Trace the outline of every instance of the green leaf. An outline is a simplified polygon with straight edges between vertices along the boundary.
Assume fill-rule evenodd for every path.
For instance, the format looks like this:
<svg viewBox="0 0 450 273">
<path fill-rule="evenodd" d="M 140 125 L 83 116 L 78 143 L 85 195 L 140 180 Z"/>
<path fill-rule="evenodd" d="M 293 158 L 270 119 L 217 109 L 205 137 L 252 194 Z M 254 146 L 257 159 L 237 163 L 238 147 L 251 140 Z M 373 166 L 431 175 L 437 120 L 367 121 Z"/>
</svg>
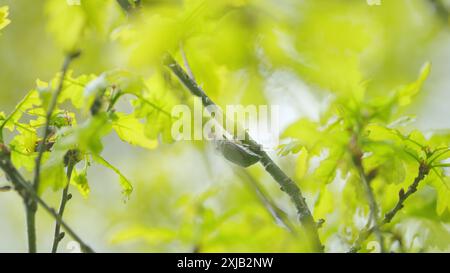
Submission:
<svg viewBox="0 0 450 273">
<path fill-rule="evenodd" d="M 109 84 L 114 86 L 123 93 L 135 94 L 139 95 L 143 93 L 147 88 L 144 81 L 142 77 L 136 75 L 128 71 L 122 70 L 116 70 L 105 73 L 106 79 Z"/>
<path fill-rule="evenodd" d="M 22 99 L 10 115 L 5 118 L 3 122 L 0 126 L 0 129 L 5 128 L 10 129 L 8 130 L 13 131 L 15 127 L 15 125 L 20 119 L 23 115 L 26 112 L 36 106 L 42 105 L 41 104 L 41 100 L 40 100 L 38 91 L 34 90 L 32 90 L 26 95 L 24 99 Z"/>
<path fill-rule="evenodd" d="M 7 6 L 2 6 L 4 7 L 0 7 L 0 30 L 7 26 L 10 22 L 11 21 L 7 18 L 9 14 L 9 7 Z"/>
<path fill-rule="evenodd" d="M 158 141 L 149 139 L 145 134 L 144 129 L 144 125 L 136 117 L 132 115 L 128 115 L 121 113 L 114 113 L 112 120 L 112 127 L 123 141 L 130 143 L 130 144 L 139 146 L 150 149 L 154 149 L 158 145 Z"/>
<path fill-rule="evenodd" d="M 301 178 L 302 178 L 306 175 L 308 170 L 309 154 L 306 148 L 303 147 L 300 152 L 300 154 L 297 159 L 296 164 L 296 177 Z"/>
<path fill-rule="evenodd" d="M 58 98 L 58 102 L 61 103 L 68 100 L 72 103 L 72 105 L 78 109 L 80 109 L 84 106 L 86 102 L 84 96 L 84 89 L 87 84 L 95 78 L 95 75 L 81 75 L 77 77 L 72 77 L 72 71 L 68 71 L 64 80 L 63 88 L 59 97 Z"/>
<path fill-rule="evenodd" d="M 437 211 L 438 215 L 443 215 L 445 211 L 449 211 L 450 213 L 450 178 L 448 177 L 443 178 L 445 179 L 436 179 L 432 181 L 432 184 L 436 190 L 437 196 L 436 213 Z"/>
<path fill-rule="evenodd" d="M 326 158 L 322 160 L 317 168 L 313 173 L 313 181 L 327 184 L 332 182 L 336 176 L 338 169 L 342 168 L 346 162 L 345 160 L 342 160 L 345 152 L 342 147 L 337 146 L 330 150 L 327 150 L 328 154 Z M 318 184 L 320 183 L 315 183 Z"/>
<path fill-rule="evenodd" d="M 10 143 L 11 153 L 11 159 L 13 163 L 16 168 L 24 167 L 26 170 L 31 171 L 34 169 L 36 152 L 35 152 L 37 140 L 38 138 L 35 130 L 23 124 L 22 127 L 18 127 L 19 134 L 14 137 Z"/>
<path fill-rule="evenodd" d="M 281 156 L 286 156 L 292 153 L 293 154 L 299 153 L 302 149 L 303 147 L 299 140 L 297 141 L 293 140 L 295 141 L 291 141 L 287 144 L 283 144 L 278 147 L 278 152 L 277 154 Z"/>
<path fill-rule="evenodd" d="M 71 51 L 81 46 L 85 40 L 84 38 L 89 34 L 89 30 L 95 31 L 96 36 L 100 34 L 106 38 L 109 33 L 115 25 L 125 18 L 123 13 L 120 9 L 115 0 L 89 1 L 81 1 L 79 5 L 68 5 L 66 1 L 52 0 L 48 0 L 45 4 L 45 12 L 47 19 L 48 30 L 52 34 L 58 45 L 67 51 Z"/>
<path fill-rule="evenodd" d="M 403 183 L 406 177 L 406 168 L 403 162 L 399 158 L 392 155 L 391 157 L 387 158 L 385 162 L 383 162 L 379 171 L 385 179 L 386 183 L 393 183 L 398 184 Z"/>
<path fill-rule="evenodd" d="M 110 132 L 112 127 L 111 122 L 106 113 L 102 113 L 90 118 L 83 123 L 76 127 L 72 128 L 64 128 L 60 133 L 62 137 L 61 141 L 57 144 L 58 148 L 67 150 L 72 149 L 76 147 L 83 152 L 90 152 L 94 154 L 99 154 L 103 149 L 102 138 Z"/>
<path fill-rule="evenodd" d="M 299 144 L 305 145 L 306 147 L 311 148 L 318 141 L 318 137 L 320 134 L 318 130 L 319 125 L 317 123 L 305 118 L 302 118 L 291 125 L 283 132 L 282 137 L 285 138 L 293 138 L 298 140 Z"/>
<path fill-rule="evenodd" d="M 122 192 L 127 199 L 132 192 L 133 190 L 133 187 L 130 181 L 115 167 L 105 160 L 105 159 L 98 155 L 93 155 L 93 159 L 98 163 L 114 171 L 119 177 L 119 181 L 122 188 Z"/>
<path fill-rule="evenodd" d="M 428 63 L 425 63 L 420 72 L 418 79 L 412 83 L 409 84 L 404 87 L 398 91 L 397 95 L 398 97 L 398 101 L 400 106 L 405 106 L 411 103 L 413 98 L 418 94 L 422 87 L 425 81 L 428 77 L 430 73 L 431 69 L 431 63 L 427 62 Z"/>
<path fill-rule="evenodd" d="M 88 197 L 90 193 L 90 189 L 87 178 L 87 168 L 82 169 L 84 170 L 79 171 L 76 169 L 74 169 L 72 175 L 70 183 L 76 186 L 81 195 L 85 198 L 87 198 Z"/>
<path fill-rule="evenodd" d="M 50 152 L 45 152 L 44 154 L 41 173 L 40 178 L 40 182 L 38 192 L 41 195 L 47 188 L 51 188 L 56 191 L 66 186 L 68 181 L 66 176 L 64 160 L 65 151 L 58 150 Z"/>
<path fill-rule="evenodd" d="M 144 89 L 142 94 L 134 94 L 137 98 L 131 101 L 134 108 L 134 113 L 137 118 L 146 118 L 145 128 L 145 132 L 148 137 L 152 139 L 156 139 L 161 135 L 162 140 L 169 143 L 173 141 L 171 131 L 173 120 L 171 113 L 172 107 L 181 103 L 178 97 L 167 90 L 167 83 L 162 72 L 160 70 L 145 82 L 146 89 Z"/>
</svg>

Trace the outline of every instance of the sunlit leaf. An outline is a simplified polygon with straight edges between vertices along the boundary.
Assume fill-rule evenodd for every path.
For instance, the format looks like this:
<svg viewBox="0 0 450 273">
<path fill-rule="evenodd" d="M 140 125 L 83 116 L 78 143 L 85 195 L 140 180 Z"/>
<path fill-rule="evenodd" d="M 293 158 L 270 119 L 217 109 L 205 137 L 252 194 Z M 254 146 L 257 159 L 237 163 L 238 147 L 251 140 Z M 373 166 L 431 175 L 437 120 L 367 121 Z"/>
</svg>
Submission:
<svg viewBox="0 0 450 273">
<path fill-rule="evenodd" d="M 418 94 L 429 75 L 431 70 L 431 63 L 426 63 L 422 68 L 420 72 L 419 76 L 416 81 L 412 83 L 407 85 L 398 91 L 398 96 L 399 104 L 400 106 L 404 106 L 410 104 L 413 98 L 414 97 Z"/>
<path fill-rule="evenodd" d="M 133 190 L 133 187 L 130 181 L 115 167 L 108 162 L 103 158 L 101 156 L 95 155 L 94 154 L 93 158 L 96 162 L 114 171 L 119 177 L 119 181 L 122 188 L 122 192 L 127 199 L 132 192 Z"/>
<path fill-rule="evenodd" d="M 76 169 L 74 169 L 72 174 L 70 183 L 76 186 L 78 190 L 84 198 L 88 197 L 90 193 L 90 189 L 87 178 L 87 173 L 86 168 L 80 171 Z"/>
<path fill-rule="evenodd" d="M 3 6 L 1 7 L 0 8 L 0 29 L 1 29 L 7 26 L 10 22 L 11 21 L 7 18 L 9 13 L 9 7 L 7 6 Z"/>
<path fill-rule="evenodd" d="M 149 139 L 145 134 L 144 129 L 144 125 L 137 118 L 132 115 L 128 115 L 121 113 L 114 113 L 112 120 L 112 127 L 123 141 L 130 143 L 130 144 L 139 146 L 150 149 L 157 147 L 159 141 Z"/>
</svg>

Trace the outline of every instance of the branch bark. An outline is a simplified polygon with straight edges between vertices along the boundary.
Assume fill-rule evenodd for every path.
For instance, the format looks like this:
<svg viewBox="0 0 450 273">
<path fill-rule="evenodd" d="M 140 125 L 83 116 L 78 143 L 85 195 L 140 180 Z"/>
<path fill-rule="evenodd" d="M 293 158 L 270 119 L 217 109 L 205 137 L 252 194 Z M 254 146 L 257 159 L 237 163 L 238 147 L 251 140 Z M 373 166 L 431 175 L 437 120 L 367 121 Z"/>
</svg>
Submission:
<svg viewBox="0 0 450 273">
<path fill-rule="evenodd" d="M 301 223 L 305 229 L 309 243 L 314 251 L 319 252 L 323 252 L 323 245 L 322 245 L 319 237 L 317 224 L 314 220 L 301 191 L 295 182 L 291 179 L 281 170 L 264 150 L 262 150 L 261 145 L 255 142 L 249 135 L 246 131 L 244 139 L 240 141 L 260 157 L 260 162 L 266 170 L 280 186 L 282 191 L 289 195 L 290 198 L 295 205 Z M 170 54 L 165 54 L 163 61 L 164 65 L 180 80 L 191 93 L 193 95 L 200 98 L 205 108 L 209 108 L 208 106 L 216 107 L 216 105 L 197 84 L 184 70 L 175 60 Z"/>
<path fill-rule="evenodd" d="M 64 222 L 62 218 L 58 215 L 54 209 L 50 207 L 47 203 L 40 198 L 32 186 L 19 172 L 13 165 L 10 159 L 10 155 L 6 147 L 2 144 L 0 144 L 0 167 L 5 173 L 8 178 L 13 184 L 15 189 L 22 198 L 26 202 L 30 200 L 44 208 L 44 210 L 48 212 L 74 240 L 78 242 L 83 252 L 94 253 L 93 249 L 86 244 L 72 229 L 69 225 Z"/>
<path fill-rule="evenodd" d="M 370 184 L 370 180 L 367 175 L 363 166 L 362 161 L 363 152 L 358 144 L 358 138 L 357 133 L 354 133 L 349 144 L 349 149 L 352 155 L 352 160 L 354 165 L 357 170 L 366 193 L 370 211 L 369 216 L 367 223 L 367 227 L 368 229 L 372 223 L 372 228 L 375 235 L 380 246 L 380 250 L 383 254 L 384 250 L 384 242 L 383 237 L 379 228 L 378 214 L 379 212 L 377 203 L 372 188 Z"/>
<path fill-rule="evenodd" d="M 69 193 L 69 187 L 72 174 L 76 162 L 69 154 L 66 177 L 67 177 L 67 184 L 64 188 L 62 194 L 61 201 L 59 209 L 58 214 L 61 219 L 63 218 L 64 210 L 65 212 L 66 203 L 70 200 L 71 196 Z M 60 231 L 61 227 L 61 224 L 57 221 L 55 222 L 55 226 L 54 237 L 52 247 L 52 253 L 56 253 L 60 242 L 64 237 L 66 235 Z M 68 153 L 72 153 L 71 149 Z"/>
<path fill-rule="evenodd" d="M 411 195 L 417 191 L 417 188 L 420 182 L 425 179 L 429 172 L 430 168 L 426 163 L 422 162 L 419 166 L 418 174 L 411 185 L 410 185 L 405 193 L 403 189 L 400 190 L 399 195 L 399 199 L 395 206 L 390 211 L 386 213 L 382 222 L 377 226 L 380 228 L 385 225 L 391 222 L 397 213 L 404 207 L 404 203 Z M 358 238 L 349 251 L 349 252 L 353 253 L 359 251 L 361 248 L 361 244 L 375 231 L 374 227 L 365 229 L 361 232 Z"/>
</svg>

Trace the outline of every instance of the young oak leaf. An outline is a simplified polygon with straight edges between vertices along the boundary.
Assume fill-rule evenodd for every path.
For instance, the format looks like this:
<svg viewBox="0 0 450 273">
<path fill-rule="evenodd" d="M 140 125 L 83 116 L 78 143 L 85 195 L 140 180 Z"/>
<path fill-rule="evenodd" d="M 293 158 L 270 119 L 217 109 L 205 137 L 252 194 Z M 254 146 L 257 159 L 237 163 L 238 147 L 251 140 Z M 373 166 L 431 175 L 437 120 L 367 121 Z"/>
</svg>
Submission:
<svg viewBox="0 0 450 273">
<path fill-rule="evenodd" d="M 11 155 L 11 159 L 13 163 L 17 168 L 24 167 L 27 171 L 31 171 L 34 169 L 35 161 L 35 154 L 36 145 L 38 138 L 35 130 L 24 124 L 18 127 L 19 134 L 14 137 L 10 143 Z"/>
<path fill-rule="evenodd" d="M 428 77 L 430 73 L 431 69 L 431 64 L 432 63 L 429 62 L 425 63 L 420 72 L 419 76 L 416 81 L 413 82 L 405 86 L 398 91 L 397 96 L 398 101 L 400 106 L 404 106 L 409 105 L 412 101 L 413 98 L 418 94 L 422 87 L 425 81 Z"/>
<path fill-rule="evenodd" d="M 134 109 L 134 113 L 137 118 L 142 118 L 146 119 L 145 128 L 145 132 L 148 137 L 152 139 L 155 139 L 161 136 L 162 140 L 168 143 L 173 142 L 171 131 L 173 122 L 176 118 L 172 117 L 171 110 L 176 105 L 180 104 L 179 98 L 171 92 L 167 92 L 167 84 L 161 71 L 158 71 L 158 73 L 154 73 L 150 78 L 145 81 L 145 89 L 142 90 L 142 94 L 136 96 L 138 97 L 131 102 Z"/>
<path fill-rule="evenodd" d="M 114 85 L 119 90 L 123 93 L 126 93 L 138 95 L 142 94 L 143 91 L 147 89 L 144 82 L 143 78 L 125 70 L 113 70 L 105 74 L 106 80 L 110 85 Z"/>
<path fill-rule="evenodd" d="M 450 177 L 444 177 L 444 170 L 440 168 L 434 168 L 427 178 L 427 182 L 435 189 L 436 193 L 436 211 L 438 215 L 443 215 L 446 211 L 450 211 Z"/>
<path fill-rule="evenodd" d="M 114 0 L 91 1 L 81 1 L 79 5 L 68 5 L 66 1 L 54 0 L 47 0 L 44 5 L 44 11 L 47 18 L 47 30 L 51 33 L 57 44 L 65 50 L 71 51 L 79 47 L 82 43 L 86 41 L 89 34 L 96 33 L 95 38 L 106 38 L 110 32 L 114 27 L 126 18 L 120 8 Z"/>
<path fill-rule="evenodd" d="M 112 165 L 107 161 L 105 159 L 98 155 L 92 155 L 92 158 L 98 163 L 110 169 L 116 173 L 119 177 L 119 182 L 122 188 L 122 192 L 125 198 L 128 198 L 132 192 L 133 191 L 133 187 L 131 183 L 117 168 Z"/>
<path fill-rule="evenodd" d="M 0 130 L 4 128 L 6 128 L 12 131 L 14 130 L 16 123 L 20 120 L 24 113 L 33 108 L 37 106 L 41 105 L 41 100 L 40 100 L 38 91 L 34 90 L 32 90 L 26 95 L 23 100 L 19 102 L 11 114 L 6 117 L 0 125 Z"/>
<path fill-rule="evenodd" d="M 78 109 L 81 109 L 86 102 L 84 95 L 84 91 L 86 86 L 97 77 L 94 75 L 81 75 L 77 77 L 73 76 L 73 71 L 69 70 L 66 74 L 64 80 L 62 89 L 60 94 L 58 98 L 58 103 L 63 103 L 66 101 L 70 101 L 73 106 Z M 61 78 L 61 74 L 57 73 L 54 78 L 47 82 L 43 81 L 39 79 L 36 82 L 37 88 L 39 91 L 44 102 L 48 103 L 51 98 L 53 90 L 57 89 Z"/>
<path fill-rule="evenodd" d="M 288 143 L 279 145 L 277 154 L 280 156 L 286 156 L 292 153 L 293 154 L 299 153 L 302 150 L 303 146 L 300 141 L 294 140 L 293 140 Z"/>
<path fill-rule="evenodd" d="M 149 139 L 145 134 L 144 125 L 137 118 L 132 115 L 127 115 L 123 113 L 114 113 L 112 116 L 112 127 L 116 132 L 120 139 L 133 145 L 140 146 L 144 148 L 153 149 L 158 146 L 158 141 Z"/>
<path fill-rule="evenodd" d="M 7 6 L 2 6 L 4 7 L 0 7 L 0 30 L 7 26 L 11 21 L 7 18 L 9 14 L 9 7 Z"/>
<path fill-rule="evenodd" d="M 87 178 L 87 170 L 85 167 L 83 170 L 79 171 L 76 169 L 73 170 L 73 174 L 72 174 L 70 182 L 71 184 L 76 186 L 78 190 L 83 197 L 83 198 L 87 198 L 88 197 L 90 193 L 90 189 Z"/>
<path fill-rule="evenodd" d="M 63 129 L 61 133 L 62 137 L 61 141 L 57 144 L 57 148 L 65 150 L 73 149 L 75 146 L 83 152 L 90 152 L 94 154 L 99 154 L 103 149 L 103 145 L 101 140 L 105 135 L 109 134 L 112 128 L 111 122 L 106 113 L 102 113 L 90 118 L 83 123 L 76 127 L 72 128 L 67 128 Z"/>
<path fill-rule="evenodd" d="M 41 182 L 39 186 L 38 193 L 41 194 L 48 188 L 52 188 L 55 192 L 56 191 L 66 186 L 68 181 L 66 176 L 64 160 L 65 151 L 61 150 L 55 150 L 51 152 L 45 152 L 44 155 L 41 174 L 40 175 L 40 180 Z"/>
<path fill-rule="evenodd" d="M 72 74 L 72 71 L 68 71 L 64 81 L 63 89 L 58 99 L 58 103 L 62 103 L 67 100 L 70 101 L 75 108 L 79 109 L 83 108 L 83 107 L 86 102 L 84 96 L 84 90 L 85 86 L 95 78 L 95 75 L 81 75 L 75 78 Z"/>
<path fill-rule="evenodd" d="M 435 185 L 437 193 L 437 205 L 436 210 L 439 215 L 442 215 L 446 210 L 450 211 L 450 181 L 449 177 L 447 177 L 442 181 L 441 180 L 442 183 L 434 182 L 438 185 Z"/>
<path fill-rule="evenodd" d="M 300 153 L 300 154 L 297 159 L 296 166 L 296 177 L 301 178 L 302 178 L 307 174 L 309 166 L 309 154 L 308 150 L 304 147 L 302 147 Z"/>
</svg>

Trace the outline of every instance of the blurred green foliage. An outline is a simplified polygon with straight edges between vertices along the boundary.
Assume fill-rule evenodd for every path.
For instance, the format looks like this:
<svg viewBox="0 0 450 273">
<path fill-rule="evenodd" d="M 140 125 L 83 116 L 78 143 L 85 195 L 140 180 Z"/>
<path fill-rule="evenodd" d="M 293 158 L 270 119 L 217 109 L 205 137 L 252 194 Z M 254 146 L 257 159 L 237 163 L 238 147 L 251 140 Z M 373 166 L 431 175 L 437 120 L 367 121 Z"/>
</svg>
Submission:
<svg viewBox="0 0 450 273">
<path fill-rule="evenodd" d="M 185 54 L 195 78 L 207 93 L 221 106 L 232 104 L 270 104 L 274 96 L 287 96 L 282 89 L 267 90 L 269 79 L 278 71 L 288 71 L 306 83 L 320 100 L 327 101 L 325 109 L 317 109 L 319 118 L 297 117 L 282 133 L 283 144 L 277 148 L 279 163 L 304 191 L 315 219 L 325 219 L 319 234 L 327 251 L 347 251 L 364 228 L 370 213 L 361 177 L 355 162 L 355 155 L 359 156 L 380 209 L 379 221 L 398 202 L 400 190 L 406 191 L 417 175 L 421 164 L 427 164 L 430 172 L 391 222 L 382 228 L 387 251 L 450 251 L 450 181 L 447 175 L 450 133 L 446 132 L 421 132 L 416 128 L 411 114 L 420 103 L 425 83 L 432 70 L 429 60 L 430 46 L 440 33 L 448 30 L 447 1 L 410 0 L 382 1 L 381 6 L 371 6 L 364 0 L 312 0 L 150 1 L 132 2 L 126 12 L 116 0 L 81 0 L 81 5 L 71 5 L 61 0 L 30 1 L 6 0 L 0 4 L 0 88 L 2 141 L 8 141 L 14 164 L 28 174 L 33 170 L 39 131 L 45 123 L 45 110 L 61 76 L 57 71 L 65 54 L 81 49 L 82 55 L 64 79 L 64 86 L 51 122 L 53 129 L 51 150 L 45 152 L 40 194 L 49 195 L 47 188 L 60 190 L 68 183 L 75 186 L 84 198 L 88 198 L 96 179 L 88 179 L 91 164 L 103 165 L 117 174 L 127 203 L 122 211 L 103 208 L 115 231 L 109 238 L 112 249 L 135 251 L 266 252 L 310 252 L 291 204 L 263 169 L 253 166 L 246 171 L 260 183 L 296 227 L 293 232 L 273 216 L 255 192 L 234 169 L 214 156 L 208 144 L 196 142 L 171 143 L 170 128 L 173 121 L 168 113 L 175 104 L 193 104 L 193 98 L 161 64 L 161 55 L 170 51 L 182 64 Z M 131 159 L 130 179 L 103 157 L 104 152 L 113 149 L 104 138 L 113 131 L 122 141 L 148 150 Z M 80 150 L 81 156 L 70 182 L 65 176 L 64 156 L 72 149 Z M 363 251 L 369 251 L 365 245 L 376 238 L 372 236 L 364 242 Z"/>
</svg>

